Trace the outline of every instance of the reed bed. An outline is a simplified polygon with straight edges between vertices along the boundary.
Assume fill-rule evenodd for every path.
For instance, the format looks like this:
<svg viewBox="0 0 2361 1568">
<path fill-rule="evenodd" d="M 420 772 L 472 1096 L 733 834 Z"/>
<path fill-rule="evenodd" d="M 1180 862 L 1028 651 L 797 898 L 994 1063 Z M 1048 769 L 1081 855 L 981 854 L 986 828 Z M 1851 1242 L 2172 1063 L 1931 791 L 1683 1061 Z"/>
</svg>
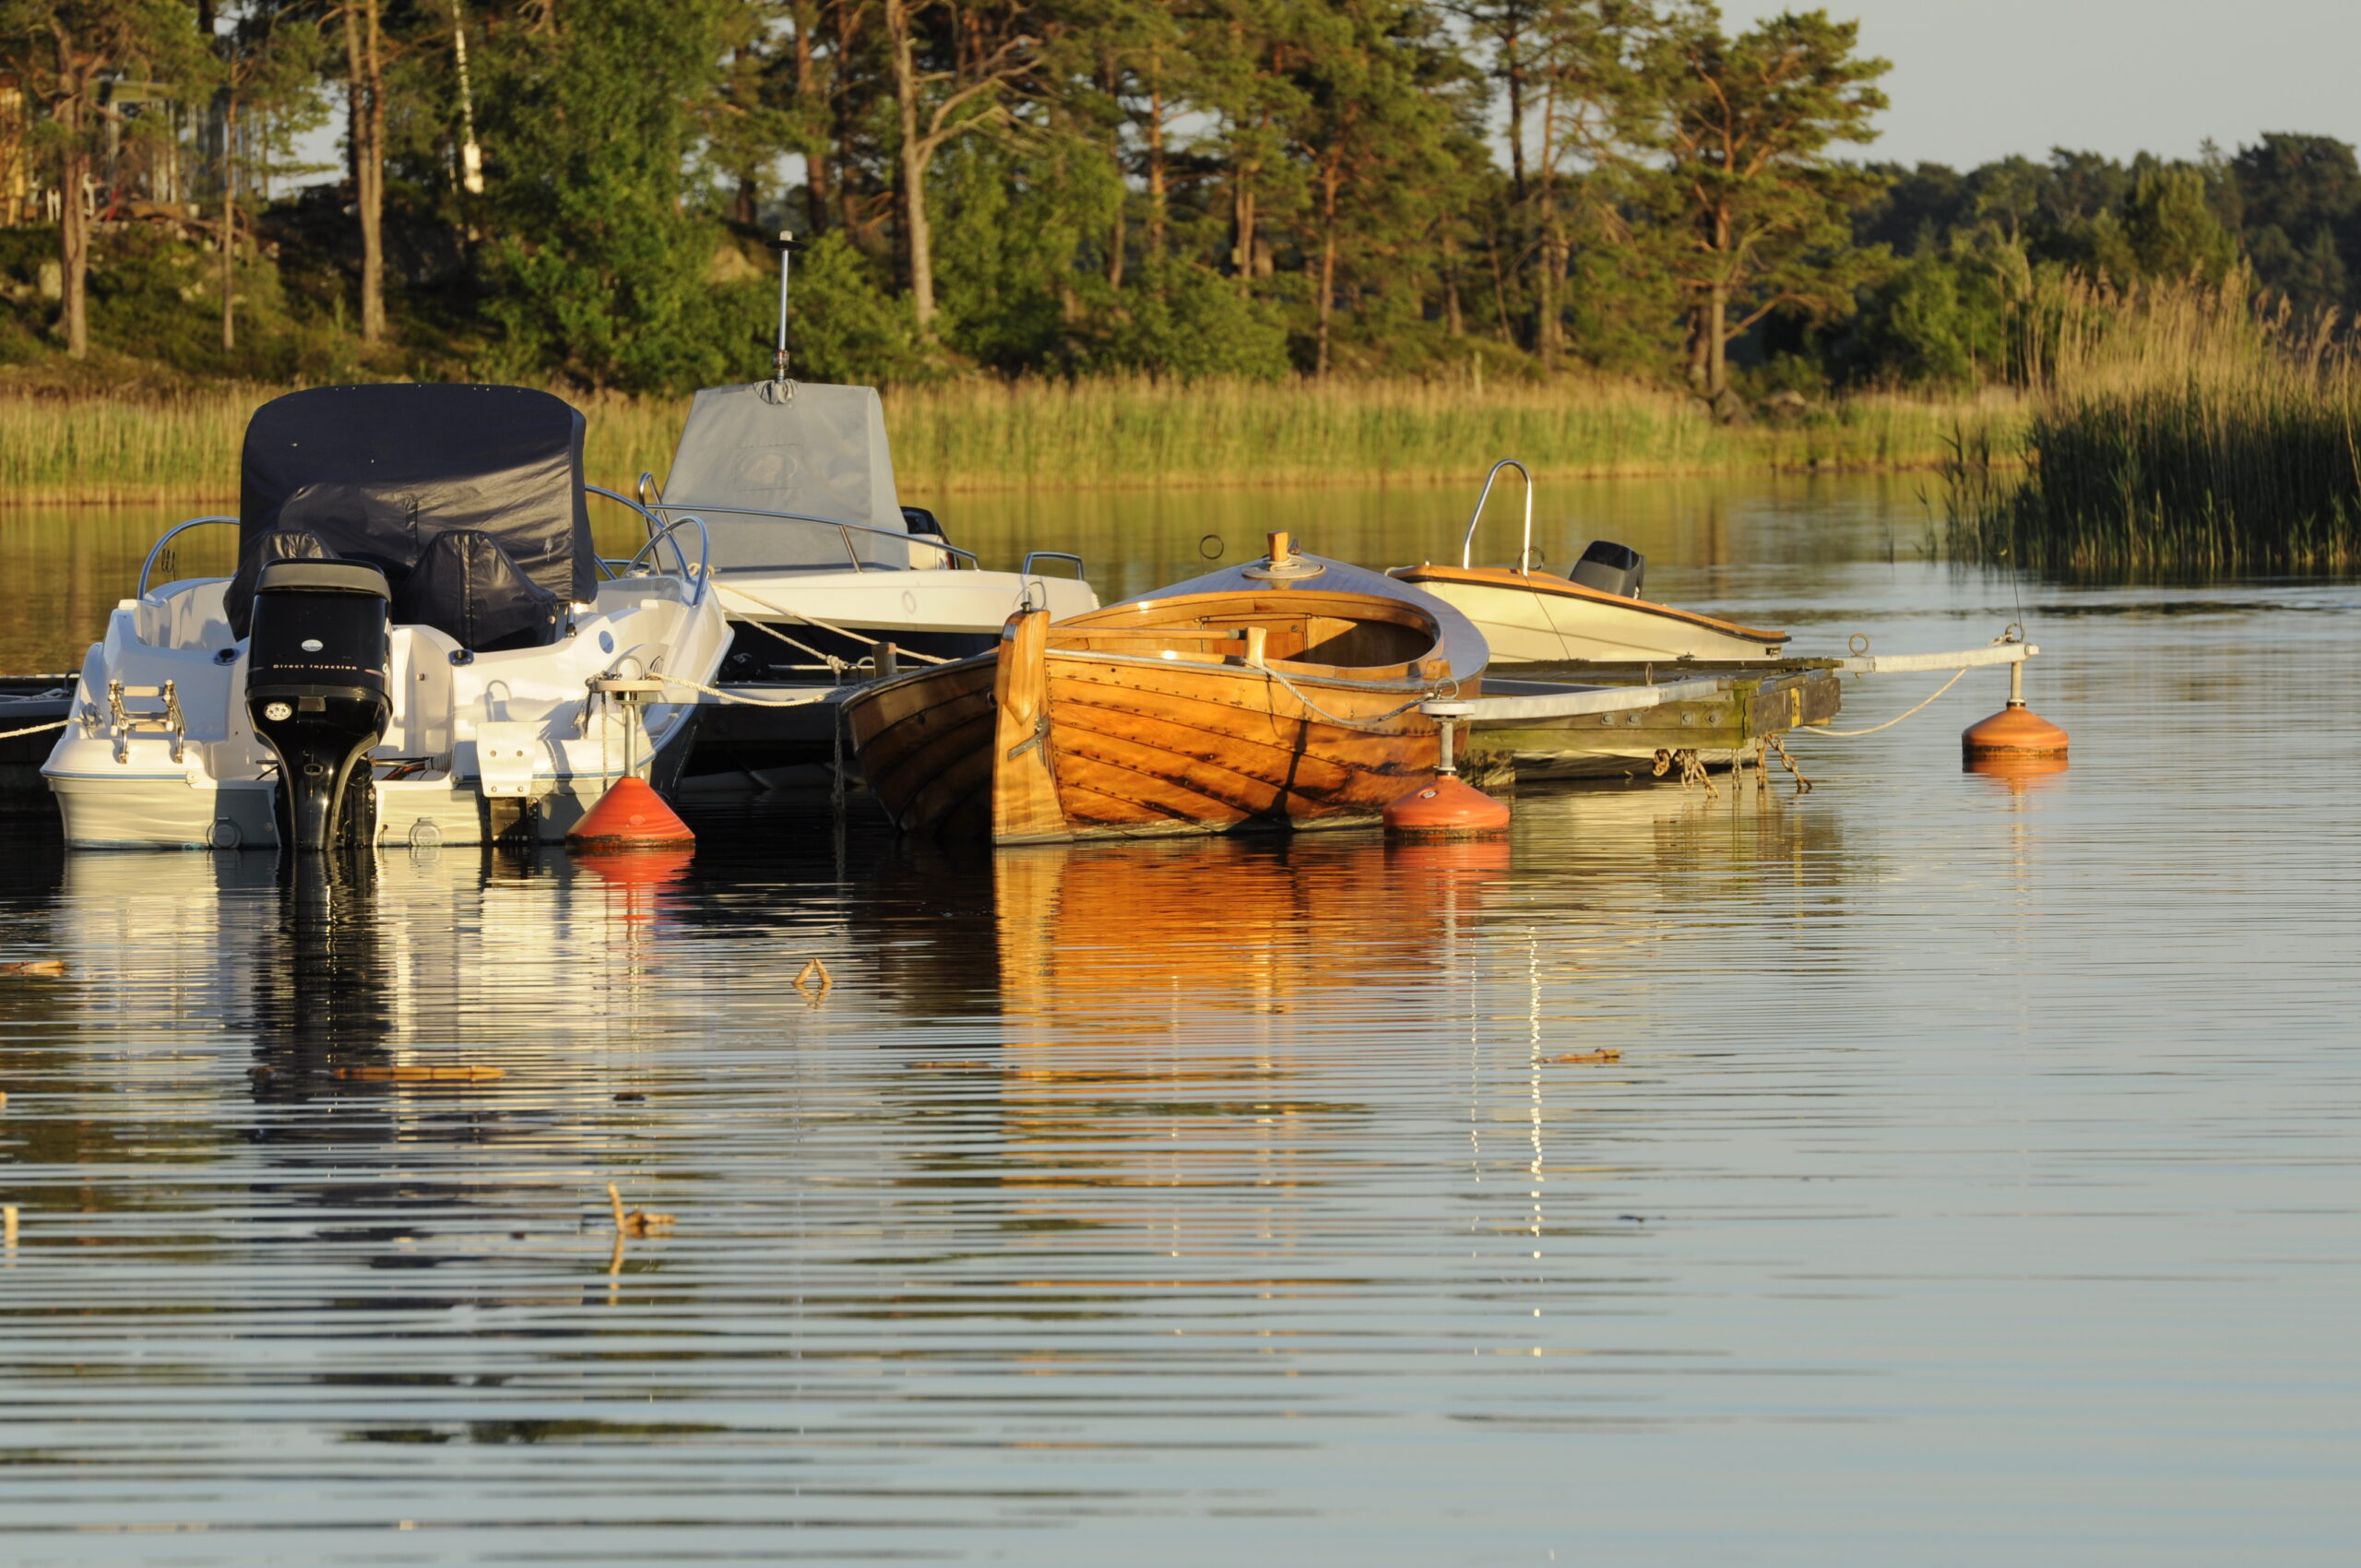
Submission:
<svg viewBox="0 0 2361 1568">
<path fill-rule="evenodd" d="M 2284 315 L 2259 315 L 2232 290 L 2168 289 L 2126 303 L 2091 292 L 2070 303 L 2046 388 L 2025 421 L 2019 477 L 1998 476 L 1990 442 L 1963 435 L 1949 465 L 1948 546 L 1955 558 L 2077 574 L 2210 574 L 2240 571 L 2345 571 L 2361 565 L 2361 359 L 2324 324 L 2298 333 Z"/>
<path fill-rule="evenodd" d="M 1465 383 L 1161 383 L 1142 379 L 1072 383 L 973 381 L 892 390 L 884 402 L 899 483 L 908 498 L 1021 489 L 1316 484 L 1339 480 L 1413 482 L 1477 479 L 1497 457 L 1514 455 L 1550 477 L 1747 473 L 1806 469 L 1935 468 L 1944 460 L 1946 434 L 1964 427 L 2012 439 L 2021 412 L 2008 396 L 1950 403 L 1874 393 L 1816 406 L 1793 422 L 1717 425 L 1694 400 L 1656 387 L 1601 381 L 1481 387 Z M 233 388 L 127 398 L 0 394 L 0 502 L 233 501 L 239 445 L 251 411 L 278 388 Z M 588 469 L 593 481 L 623 490 L 643 471 L 665 475 L 688 400 L 573 394 L 588 420 Z"/>
</svg>

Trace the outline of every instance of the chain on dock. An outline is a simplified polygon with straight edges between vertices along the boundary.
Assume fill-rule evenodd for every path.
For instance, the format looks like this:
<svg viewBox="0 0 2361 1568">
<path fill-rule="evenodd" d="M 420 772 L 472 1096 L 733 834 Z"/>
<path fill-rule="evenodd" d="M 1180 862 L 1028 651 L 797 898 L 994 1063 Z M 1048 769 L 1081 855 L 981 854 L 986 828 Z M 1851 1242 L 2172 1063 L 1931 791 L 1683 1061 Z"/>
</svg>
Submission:
<svg viewBox="0 0 2361 1568">
<path fill-rule="evenodd" d="M 1795 794 L 1799 797 L 1810 791 L 1813 786 L 1786 750 L 1781 739 L 1776 734 L 1767 734 L 1762 738 L 1768 749 L 1775 754 L 1795 779 L 1796 785 Z"/>
</svg>

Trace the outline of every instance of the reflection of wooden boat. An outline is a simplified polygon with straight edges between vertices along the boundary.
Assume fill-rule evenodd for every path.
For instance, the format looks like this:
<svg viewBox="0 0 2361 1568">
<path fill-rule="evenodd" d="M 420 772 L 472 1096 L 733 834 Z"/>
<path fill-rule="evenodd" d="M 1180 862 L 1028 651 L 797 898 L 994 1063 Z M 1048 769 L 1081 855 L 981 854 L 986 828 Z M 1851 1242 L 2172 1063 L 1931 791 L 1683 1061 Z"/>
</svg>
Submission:
<svg viewBox="0 0 2361 1568">
<path fill-rule="evenodd" d="M 1427 564 L 1394 569 L 1389 575 L 1446 600 L 1472 621 L 1488 641 L 1493 664 L 1640 660 L 1726 662 L 1776 659 L 1788 639 L 1786 633 L 1751 628 L 1641 599 L 1645 563 L 1640 552 L 1608 540 L 1595 540 L 1567 576 L 1532 569 L 1530 475 L 1513 458 L 1493 467 L 1463 541 L 1463 560 L 1459 566 Z M 1525 542 L 1513 567 L 1473 567 L 1472 540 L 1493 481 L 1501 468 L 1514 468 L 1525 480 Z"/>
<path fill-rule="evenodd" d="M 1020 612 L 991 653 L 869 687 L 846 704 L 848 725 L 868 782 L 901 828 L 1012 843 L 1370 821 L 1437 764 L 1438 729 L 1418 707 L 1424 696 L 1474 693 L 1487 657 L 1482 639 L 1457 612 L 1401 583 L 1342 564 L 1291 552 L 1286 534 L 1273 534 L 1269 558 L 1052 624 L 1046 611 Z"/>
<path fill-rule="evenodd" d="M 1040 846 L 992 857 L 1001 1001 L 1011 1051 L 1054 1047 L 1065 1066 L 1082 1068 L 1120 1060 L 1124 1039 L 1184 1037 L 1198 1069 L 1247 1044 L 1261 1056 L 1275 1046 L 1300 1043 L 1300 1031 L 1282 1020 L 1300 1011 L 1353 1007 L 1435 973 L 1453 925 L 1479 910 L 1484 889 L 1507 875 L 1510 851 L 1505 840 L 1404 845 L 1364 837 L 1319 835 L 1307 837 Z"/>
</svg>

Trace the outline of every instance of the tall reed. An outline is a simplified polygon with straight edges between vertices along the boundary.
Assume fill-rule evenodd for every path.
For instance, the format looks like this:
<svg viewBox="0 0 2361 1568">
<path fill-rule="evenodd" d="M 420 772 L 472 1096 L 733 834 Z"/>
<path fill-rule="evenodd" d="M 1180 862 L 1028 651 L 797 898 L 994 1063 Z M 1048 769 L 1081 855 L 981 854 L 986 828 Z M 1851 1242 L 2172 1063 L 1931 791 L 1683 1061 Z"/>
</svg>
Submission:
<svg viewBox="0 0 2361 1568">
<path fill-rule="evenodd" d="M 1143 378 L 1064 382 L 971 381 L 890 391 L 884 402 L 900 488 L 914 502 L 952 493 L 1033 489 L 1317 484 L 1336 480 L 1412 481 L 1477 479 L 1499 457 L 1514 456 L 1554 477 L 1742 473 L 1780 469 L 1932 468 L 1942 460 L 1945 434 L 1961 424 L 2014 434 L 2020 412 L 2008 396 L 1952 402 L 1870 393 L 1816 407 L 1793 422 L 1717 425 L 1695 400 L 1658 387 L 1607 380 L 1481 386 L 1466 383 L 1159 383 Z M 0 501 L 129 501 L 235 498 L 239 445 L 248 416 L 275 390 L 247 387 L 136 399 L 0 396 Z M 641 471 L 665 476 L 688 400 L 575 395 L 587 420 L 587 468 L 594 481 L 626 489 Z"/>
<path fill-rule="evenodd" d="M 1987 450 L 1963 440 L 1950 462 L 1949 548 L 1959 560 L 2012 563 L 2054 571 L 2116 573 L 2343 570 L 2361 564 L 2361 358 L 2324 323 L 2298 331 L 2284 312 L 2258 316 L 2232 289 L 2164 288 L 2127 301 L 2085 289 L 2069 300 L 2047 382 L 2025 424 L 2023 478 L 1995 480 Z"/>
</svg>

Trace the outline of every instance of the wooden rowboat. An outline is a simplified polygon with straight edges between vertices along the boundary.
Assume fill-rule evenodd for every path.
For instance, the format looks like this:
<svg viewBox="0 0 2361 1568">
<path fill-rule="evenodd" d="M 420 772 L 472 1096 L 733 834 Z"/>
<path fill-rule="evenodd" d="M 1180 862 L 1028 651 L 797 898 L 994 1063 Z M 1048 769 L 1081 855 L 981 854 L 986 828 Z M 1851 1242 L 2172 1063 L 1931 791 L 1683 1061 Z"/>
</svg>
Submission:
<svg viewBox="0 0 2361 1568">
<path fill-rule="evenodd" d="M 1053 624 L 1047 611 L 1019 611 L 991 653 L 869 686 L 845 705 L 848 728 L 867 782 L 902 830 L 1007 844 L 1370 823 L 1438 764 L 1439 731 L 1418 708 L 1428 696 L 1475 694 L 1488 656 L 1483 640 L 1457 612 L 1410 587 L 1345 564 L 1293 552 L 1286 534 L 1272 534 L 1269 557 Z"/>
</svg>

